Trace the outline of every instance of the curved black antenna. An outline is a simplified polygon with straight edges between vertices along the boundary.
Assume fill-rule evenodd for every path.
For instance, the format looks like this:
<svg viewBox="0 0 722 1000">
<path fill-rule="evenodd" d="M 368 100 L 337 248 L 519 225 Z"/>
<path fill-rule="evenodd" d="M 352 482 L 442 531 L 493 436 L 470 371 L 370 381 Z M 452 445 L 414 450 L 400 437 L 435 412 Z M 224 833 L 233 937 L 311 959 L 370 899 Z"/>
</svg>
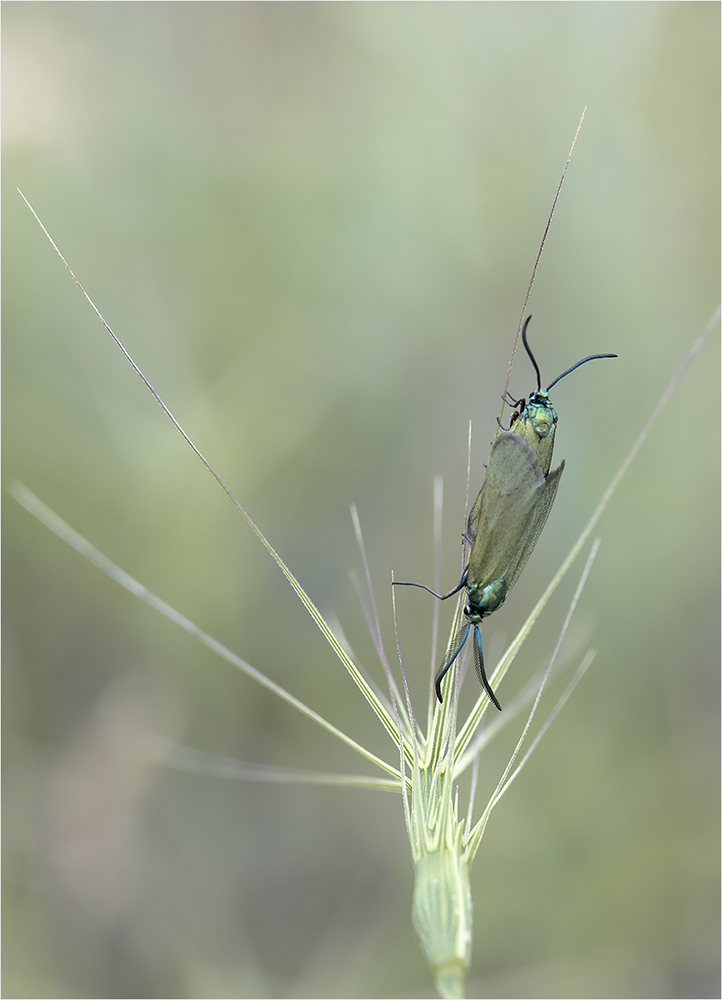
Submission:
<svg viewBox="0 0 722 1000">
<path fill-rule="evenodd" d="M 465 643 L 472 625 L 468 621 L 463 628 L 460 641 L 459 640 L 455 651 L 448 661 L 443 663 L 435 678 L 435 686 L 438 702 L 443 703 L 443 699 L 441 693 L 441 683 L 461 651 Z"/>
<path fill-rule="evenodd" d="M 470 632 L 473 627 L 474 643 L 474 655 L 476 671 L 483 688 L 493 704 L 501 712 L 501 706 L 487 678 L 484 665 L 479 626 L 467 622 L 463 629 L 455 651 L 448 661 L 443 663 L 435 679 L 435 687 L 438 700 L 442 704 L 441 686 L 442 681 L 457 658 L 465 644 Z"/>
<path fill-rule="evenodd" d="M 474 625 L 474 657 L 477 674 L 484 690 L 498 711 L 502 711 L 501 706 L 487 678 L 484 666 L 484 659 L 481 645 L 480 630 L 478 625 Z"/>
<path fill-rule="evenodd" d="M 533 365 L 536 372 L 538 385 L 536 389 L 541 390 L 541 377 L 539 367 L 532 353 L 527 340 L 527 329 L 531 319 L 531 315 L 529 315 L 524 324 L 522 331 L 522 338 L 524 346 Z"/>
<path fill-rule="evenodd" d="M 619 356 L 615 354 L 596 354 L 583 358 L 556 378 L 546 389 L 547 392 L 563 378 L 567 375 L 586 362 L 597 359 L 614 358 Z"/>
</svg>

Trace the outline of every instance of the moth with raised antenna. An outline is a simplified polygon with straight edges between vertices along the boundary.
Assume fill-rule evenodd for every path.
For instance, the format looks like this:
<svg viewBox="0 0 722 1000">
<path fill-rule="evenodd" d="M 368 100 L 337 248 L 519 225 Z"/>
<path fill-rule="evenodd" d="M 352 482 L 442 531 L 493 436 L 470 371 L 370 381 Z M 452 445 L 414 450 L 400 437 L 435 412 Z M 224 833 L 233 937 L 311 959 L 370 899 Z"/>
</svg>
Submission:
<svg viewBox="0 0 722 1000">
<path fill-rule="evenodd" d="M 530 557 L 550 512 L 565 463 L 550 473 L 555 433 L 558 418 L 549 396 L 550 389 L 572 371 L 591 360 L 618 357 L 614 354 L 594 354 L 582 359 L 554 379 L 546 389 L 542 388 L 540 370 L 527 341 L 529 315 L 522 329 L 522 341 L 537 375 L 537 388 L 526 398 L 510 401 L 514 407 L 509 430 L 498 434 L 491 450 L 484 482 L 468 518 L 465 537 L 471 547 L 470 558 L 457 585 L 446 594 L 438 594 L 424 584 L 396 581 L 394 585 L 421 587 L 440 600 L 446 600 L 466 587 L 465 621 L 452 635 L 444 660 L 435 678 L 437 700 L 442 701 L 442 682 L 461 652 L 471 631 L 473 635 L 474 660 L 478 677 L 489 698 L 500 712 L 501 706 L 486 676 L 480 634 L 481 621 L 502 606 Z"/>
</svg>

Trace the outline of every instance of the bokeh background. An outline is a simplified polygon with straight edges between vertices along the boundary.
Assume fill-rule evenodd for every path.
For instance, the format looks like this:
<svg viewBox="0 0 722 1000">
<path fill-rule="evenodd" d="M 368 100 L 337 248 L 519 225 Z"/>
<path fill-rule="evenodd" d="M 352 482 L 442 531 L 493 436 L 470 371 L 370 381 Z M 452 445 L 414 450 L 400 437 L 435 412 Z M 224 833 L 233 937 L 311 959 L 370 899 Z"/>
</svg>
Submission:
<svg viewBox="0 0 722 1000">
<path fill-rule="evenodd" d="M 551 520 L 513 596 L 483 630 L 492 668 L 580 530 L 719 298 L 719 4 L 715 3 L 3 3 L 4 468 L 154 592 L 375 751 L 396 759 L 390 745 L 270 558 L 161 413 L 99 325 L 14 189 L 26 193 L 111 325 L 325 613 L 338 618 L 359 659 L 382 680 L 348 571 L 361 569 L 348 507 L 358 505 L 386 640 L 394 649 L 389 577 L 432 582 L 432 476 L 445 476 L 443 587 L 458 579 L 469 419 L 474 422 L 472 491 L 480 486 L 522 300 L 554 193 L 583 107 L 589 108 L 531 298 L 532 339 L 546 383 L 585 354 L 616 350 L 619 361 L 590 364 L 556 386 L 557 456 L 568 463 Z M 399 797 L 379 792 L 245 784 L 161 766 L 143 755 L 149 734 L 238 760 L 366 774 L 369 766 L 118 587 L 37 523 L 4 492 L 4 995 L 16 997 L 432 997 L 433 985 L 409 923 L 412 871 Z M 572 666 L 591 643 L 598 659 L 493 817 L 471 874 L 476 909 L 470 997 L 719 997 L 719 335 L 715 332 L 679 387 L 598 527 L 603 544 L 565 648 Z M 427 697 L 432 598 L 411 590 L 398 597 L 401 646 L 417 706 Z M 582 563 L 558 591 L 498 694 L 506 702 L 550 653 Z M 483 755 L 479 801 L 492 790 L 519 729 L 518 721 Z M 535 385 L 528 361 L 517 359 L 510 389 L 524 396 Z"/>
</svg>

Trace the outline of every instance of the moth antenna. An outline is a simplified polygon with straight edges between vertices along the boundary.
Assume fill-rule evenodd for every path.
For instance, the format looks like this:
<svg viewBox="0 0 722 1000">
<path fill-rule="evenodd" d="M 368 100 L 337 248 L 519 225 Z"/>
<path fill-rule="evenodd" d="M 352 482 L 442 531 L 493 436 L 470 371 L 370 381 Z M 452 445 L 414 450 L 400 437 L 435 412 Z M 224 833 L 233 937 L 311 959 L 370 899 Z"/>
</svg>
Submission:
<svg viewBox="0 0 722 1000">
<path fill-rule="evenodd" d="M 518 327 L 508 366 L 504 392 L 508 391 L 511 374 L 511 370 L 516 350 L 522 319 L 525 314 L 540 261 L 558 199 L 561 191 L 585 116 L 587 108 L 585 106 L 580 119 L 554 198 L 531 275 L 522 309 Z M 503 418 L 503 404 L 499 416 Z"/>
<path fill-rule="evenodd" d="M 527 338 L 527 329 L 531 319 L 531 315 L 529 315 L 524 324 L 522 331 L 522 338 L 524 346 L 536 372 L 537 378 L 537 391 L 541 390 L 541 376 L 539 367 L 529 346 Z"/>
<path fill-rule="evenodd" d="M 613 358 L 617 358 L 619 355 L 608 353 L 603 354 L 596 354 L 583 358 L 560 375 L 547 387 L 547 392 L 563 378 L 586 362 L 597 359 Z M 526 344 L 526 340 L 524 340 L 525 346 Z"/>
<path fill-rule="evenodd" d="M 501 706 L 487 678 L 485 670 L 484 664 L 479 625 L 474 625 L 474 655 L 477 674 L 484 690 L 498 711 L 502 711 Z"/>
<path fill-rule="evenodd" d="M 463 630 L 455 651 L 451 657 L 443 664 L 436 676 L 435 681 L 435 686 L 438 702 L 443 703 L 441 691 L 441 685 L 444 678 L 459 655 L 465 643 L 472 625 L 468 621 Z"/>
</svg>

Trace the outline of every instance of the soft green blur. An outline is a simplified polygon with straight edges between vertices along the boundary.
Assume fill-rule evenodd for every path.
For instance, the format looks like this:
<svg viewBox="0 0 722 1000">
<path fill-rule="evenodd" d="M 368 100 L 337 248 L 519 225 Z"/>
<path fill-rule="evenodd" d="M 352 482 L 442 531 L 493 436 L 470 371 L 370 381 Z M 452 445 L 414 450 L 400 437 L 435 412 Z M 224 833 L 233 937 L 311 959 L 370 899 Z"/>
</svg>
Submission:
<svg viewBox="0 0 722 1000">
<path fill-rule="evenodd" d="M 383 680 L 347 569 L 362 571 L 348 506 L 358 504 L 388 653 L 395 654 L 389 576 L 433 584 L 432 476 L 445 479 L 443 590 L 459 579 L 469 419 L 474 427 L 471 499 L 482 481 L 514 333 L 549 209 L 583 106 L 589 107 L 531 296 L 535 354 L 547 381 L 586 353 L 618 352 L 619 361 L 588 366 L 556 387 L 556 457 L 567 465 L 550 520 L 509 601 L 484 629 L 489 673 L 565 555 L 719 298 L 719 5 L 715 3 L 7 3 L 3 4 L 4 468 L 159 596 L 388 760 L 399 759 L 271 559 L 153 402 L 83 300 L 14 188 L 23 189 L 110 324 L 325 614 L 337 617 L 360 660 Z M 149 764 L 142 751 L 150 733 L 240 760 L 368 774 L 364 763 L 85 564 L 4 494 L 4 995 L 16 997 L 376 997 L 433 995 L 430 975 L 411 929 L 412 866 L 399 798 L 374 792 L 239 784 Z M 475 923 L 470 995 L 502 997 L 719 997 L 719 376 L 719 335 L 715 333 L 681 384 L 600 523 L 602 546 L 566 643 L 570 658 L 595 645 L 597 660 L 492 819 L 471 873 Z M 417 708 L 429 692 L 431 596 L 411 589 L 397 595 L 401 648 Z M 503 705 L 550 653 L 582 565 L 558 592 L 498 693 Z M 478 806 L 496 785 L 518 726 L 483 757 Z M 510 382 L 513 395 L 527 395 L 537 380 L 520 352 Z"/>
</svg>

